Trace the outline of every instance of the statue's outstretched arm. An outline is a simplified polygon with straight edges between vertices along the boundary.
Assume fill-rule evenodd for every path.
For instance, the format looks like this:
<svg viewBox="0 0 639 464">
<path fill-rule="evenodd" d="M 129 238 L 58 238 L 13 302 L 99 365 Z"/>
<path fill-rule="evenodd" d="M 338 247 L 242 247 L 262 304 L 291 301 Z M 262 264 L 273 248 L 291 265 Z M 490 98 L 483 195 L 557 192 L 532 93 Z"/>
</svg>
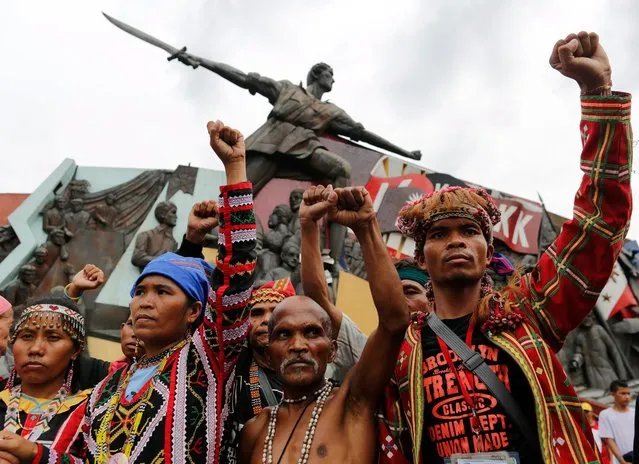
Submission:
<svg viewBox="0 0 639 464">
<path fill-rule="evenodd" d="M 361 141 L 404 157 L 417 160 L 421 159 L 421 152 L 417 150 L 415 151 L 408 151 L 394 144 L 374 133 L 365 129 L 362 124 L 355 122 L 345 113 L 331 121 L 330 129 L 334 133 L 346 136 L 356 141 Z"/>
<path fill-rule="evenodd" d="M 258 93 L 264 96 L 272 102 L 276 100 L 279 93 L 279 86 L 276 80 L 253 73 L 248 74 L 227 64 L 218 62 L 195 56 L 185 52 L 178 54 L 177 59 L 181 62 L 189 66 L 193 66 L 194 61 L 200 66 L 217 74 L 223 78 L 240 87 L 248 90 L 253 94 Z"/>
<path fill-rule="evenodd" d="M 361 133 L 360 140 L 369 144 L 388 151 L 408 158 L 417 160 L 421 159 L 421 153 L 419 150 L 413 151 L 408 151 L 390 142 L 378 135 L 365 129 Z"/>
</svg>

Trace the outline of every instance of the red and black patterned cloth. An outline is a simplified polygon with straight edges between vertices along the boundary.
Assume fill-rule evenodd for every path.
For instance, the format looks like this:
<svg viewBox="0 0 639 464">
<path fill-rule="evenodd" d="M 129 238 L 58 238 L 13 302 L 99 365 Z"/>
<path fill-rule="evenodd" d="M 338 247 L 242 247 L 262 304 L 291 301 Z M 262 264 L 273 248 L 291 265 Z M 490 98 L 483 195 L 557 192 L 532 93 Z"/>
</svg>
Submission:
<svg viewBox="0 0 639 464">
<path fill-rule="evenodd" d="M 133 462 L 219 462 L 220 441 L 227 414 L 227 393 L 231 386 L 232 374 L 248 330 L 246 303 L 251 296 L 256 258 L 255 249 L 255 221 L 251 183 L 243 183 L 221 187 L 220 218 L 218 252 L 216 267 L 211 277 L 212 289 L 204 320 L 193 336 L 191 341 L 171 355 L 161 375 L 155 375 L 149 395 L 140 393 L 129 402 L 122 398 L 109 425 L 109 454 L 114 455 L 121 451 L 133 427 L 132 421 L 143 401 L 145 407 L 129 460 Z M 97 445 L 100 428 L 110 399 L 118 389 L 118 383 L 126 374 L 128 366 L 110 375 L 94 389 L 87 406 L 83 433 L 84 445 L 82 455 L 61 454 L 40 445 L 36 462 L 62 463 L 71 462 L 107 462 L 99 454 Z"/>
<path fill-rule="evenodd" d="M 581 98 L 582 120 L 580 125 L 583 147 L 580 165 L 584 175 L 575 198 L 573 219 L 565 223 L 560 234 L 542 256 L 534 269 L 522 278 L 519 297 L 513 299 L 515 309 L 523 316 L 518 326 L 500 331 L 487 323 L 481 327 L 487 344 L 506 354 L 522 373 L 532 393 L 540 451 L 543 462 L 556 464 L 595 463 L 599 461 L 592 434 L 575 391 L 556 356 L 567 334 L 578 326 L 594 306 L 613 269 L 628 230 L 632 206 L 630 179 L 632 156 L 632 138 L 630 126 L 630 94 L 616 93 L 611 96 L 585 96 Z M 433 430 L 425 430 L 425 425 L 433 422 L 424 418 L 428 397 L 423 386 L 429 382 L 428 366 L 424 366 L 421 323 L 415 322 L 408 329 L 398 360 L 393 380 L 387 391 L 387 396 L 380 426 L 380 459 L 384 463 L 428 462 L 422 444 Z M 470 435 L 464 430 L 441 426 L 452 440 Z M 454 447 L 440 446 L 441 454 L 449 456 L 455 451 Z M 469 452 L 481 451 L 471 438 L 468 444 Z"/>
</svg>

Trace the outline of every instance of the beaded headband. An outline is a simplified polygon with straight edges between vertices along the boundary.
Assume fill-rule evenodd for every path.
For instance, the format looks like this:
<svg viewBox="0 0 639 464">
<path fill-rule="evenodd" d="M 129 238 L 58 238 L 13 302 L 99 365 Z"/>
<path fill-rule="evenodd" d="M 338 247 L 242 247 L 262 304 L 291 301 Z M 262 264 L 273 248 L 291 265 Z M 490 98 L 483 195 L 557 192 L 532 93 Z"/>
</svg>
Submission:
<svg viewBox="0 0 639 464">
<path fill-rule="evenodd" d="M 275 281 L 269 282 L 254 291 L 248 303 L 248 305 L 252 306 L 259 303 L 270 302 L 278 303 L 289 297 L 297 295 L 289 277 Z"/>
<path fill-rule="evenodd" d="M 428 194 L 415 201 L 409 203 L 401 209 L 396 225 L 402 234 L 414 239 L 416 243 L 415 252 L 415 258 L 421 256 L 428 231 L 434 223 L 440 220 L 452 218 L 464 218 L 474 221 L 479 225 L 488 244 L 492 244 L 493 238 L 493 226 L 500 222 L 501 216 L 500 212 L 491 196 L 482 188 L 467 188 L 456 186 L 451 186 Z"/>
<path fill-rule="evenodd" d="M 18 333 L 29 324 L 33 324 L 35 328 L 46 327 L 62 329 L 72 340 L 76 342 L 83 348 L 85 343 L 85 336 L 84 317 L 75 311 L 63 305 L 49 304 L 37 304 L 25 308 L 17 322 L 10 340 L 14 344 Z"/>
</svg>

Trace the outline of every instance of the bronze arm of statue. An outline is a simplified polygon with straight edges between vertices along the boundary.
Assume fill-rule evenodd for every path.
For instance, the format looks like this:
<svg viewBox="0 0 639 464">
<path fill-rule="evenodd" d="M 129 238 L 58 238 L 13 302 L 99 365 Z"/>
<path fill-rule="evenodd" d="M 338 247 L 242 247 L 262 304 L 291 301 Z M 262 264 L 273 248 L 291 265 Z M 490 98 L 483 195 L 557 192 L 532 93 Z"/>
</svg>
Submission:
<svg viewBox="0 0 639 464">
<path fill-rule="evenodd" d="M 338 135 L 344 135 L 356 141 L 361 141 L 407 158 L 419 160 L 422 156 L 420 151 L 408 151 L 392 143 L 380 136 L 366 129 L 360 124 L 352 120 L 345 111 L 331 103 L 321 101 L 322 96 L 326 93 L 331 91 L 334 81 L 332 68 L 324 63 L 318 63 L 308 72 L 306 93 L 317 99 L 317 103 L 323 104 L 332 109 L 332 116 L 320 122 L 310 116 L 301 118 L 297 116 L 295 120 L 289 120 L 286 114 L 279 114 L 277 102 L 284 92 L 283 98 L 288 99 L 291 97 L 285 92 L 288 81 L 279 81 L 254 73 L 246 73 L 231 66 L 199 57 L 180 51 L 175 56 L 179 61 L 188 66 L 194 67 L 201 66 L 215 73 L 236 85 L 247 90 L 252 94 L 258 93 L 268 99 L 271 104 L 275 106 L 274 111 L 276 118 L 297 126 L 301 126 L 315 131 L 318 135 L 325 131 Z M 302 109 L 307 106 L 316 111 L 322 111 L 321 105 L 306 102 L 301 104 Z"/>
<path fill-rule="evenodd" d="M 262 85 L 258 88 L 254 89 L 249 85 L 249 75 L 227 64 L 217 62 L 189 54 L 185 52 L 179 52 L 176 57 L 180 62 L 188 66 L 193 66 L 193 62 L 200 66 L 217 74 L 221 77 L 242 88 L 251 91 L 252 94 L 259 93 L 271 102 L 275 101 L 279 93 L 279 89 L 275 80 L 266 77 L 260 76 L 266 85 Z"/>
<path fill-rule="evenodd" d="M 344 123 L 338 119 L 331 122 L 331 128 L 334 133 L 347 136 L 355 141 L 361 141 L 404 157 L 417 160 L 421 159 L 422 153 L 418 150 L 412 151 L 408 151 L 392 143 L 380 136 L 370 131 L 366 130 L 363 126 L 359 125 L 359 130 L 353 130 L 352 126 Z"/>
</svg>

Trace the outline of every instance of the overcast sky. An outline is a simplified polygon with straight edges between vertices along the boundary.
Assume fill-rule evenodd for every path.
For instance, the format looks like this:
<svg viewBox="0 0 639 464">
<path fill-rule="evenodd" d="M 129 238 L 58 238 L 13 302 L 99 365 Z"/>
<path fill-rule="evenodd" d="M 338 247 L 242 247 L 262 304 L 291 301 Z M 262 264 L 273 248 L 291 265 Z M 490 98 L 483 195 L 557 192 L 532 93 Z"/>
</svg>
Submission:
<svg viewBox="0 0 639 464">
<path fill-rule="evenodd" d="M 178 164 L 220 168 L 207 144 L 206 120 L 219 118 L 249 134 L 264 121 L 271 107 L 266 100 L 238 88 L 204 69 L 193 70 L 177 62 L 166 62 L 166 53 L 115 28 L 101 15 L 102 11 L 178 47 L 185 45 L 195 54 L 278 79 L 304 80 L 310 65 L 322 60 L 334 66 L 336 83 L 328 97 L 373 131 L 409 150 L 421 149 L 424 167 L 535 200 L 539 191 L 550 210 L 568 217 L 580 176 L 578 164 L 580 150 L 578 87 L 549 67 L 548 58 L 555 40 L 578 30 L 597 31 L 612 61 L 614 88 L 632 92 L 639 86 L 639 67 L 636 63 L 639 9 L 634 0 L 604 2 L 600 0 L 515 2 L 467 0 L 323 1 L 192 0 L 185 2 L 159 0 L 111 1 L 61 0 L 5 1 L 0 16 L 0 192 L 31 192 L 67 156 L 82 165 L 175 169 Z M 638 218 L 631 229 L 631 238 L 639 238 Z"/>
</svg>

